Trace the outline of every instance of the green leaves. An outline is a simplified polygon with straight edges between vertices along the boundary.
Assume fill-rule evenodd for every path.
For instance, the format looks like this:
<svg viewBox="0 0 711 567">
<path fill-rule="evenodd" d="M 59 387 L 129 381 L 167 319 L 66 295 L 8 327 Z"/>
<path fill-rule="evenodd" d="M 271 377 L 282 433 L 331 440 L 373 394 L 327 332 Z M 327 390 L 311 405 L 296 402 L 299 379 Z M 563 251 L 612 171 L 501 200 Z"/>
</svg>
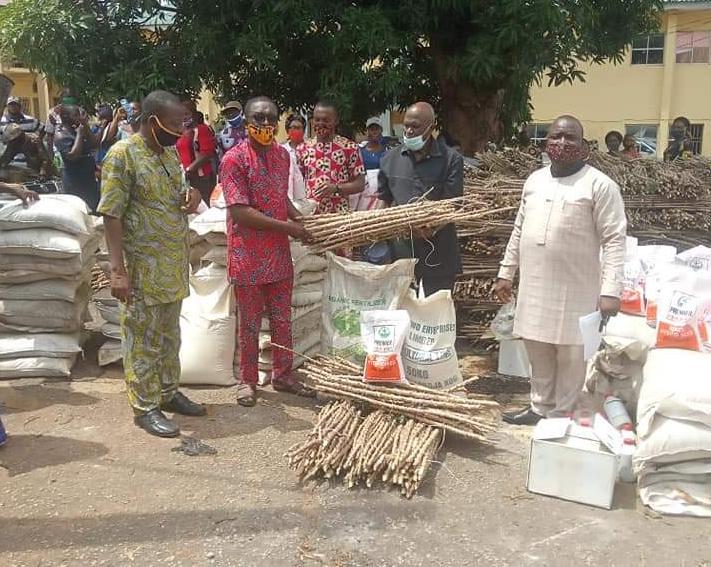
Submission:
<svg viewBox="0 0 711 567">
<path fill-rule="evenodd" d="M 585 79 L 579 62 L 620 61 L 631 38 L 658 28 L 660 0 L 310 0 L 223 0 L 219 3 L 196 0 L 17 0 L 0 10 L 0 51 L 4 57 L 14 56 L 63 85 L 75 86 L 87 102 L 140 95 L 160 86 L 180 93 L 197 93 L 204 84 L 224 100 L 267 93 L 283 108 L 306 109 L 319 97 L 330 96 L 342 107 L 342 122 L 361 127 L 366 117 L 393 106 L 406 106 L 419 98 L 431 101 L 445 117 L 447 106 L 468 104 L 462 97 L 490 96 L 504 92 L 499 117 L 507 126 L 529 115 L 528 90 L 532 83 L 545 77 L 554 85 Z"/>
</svg>

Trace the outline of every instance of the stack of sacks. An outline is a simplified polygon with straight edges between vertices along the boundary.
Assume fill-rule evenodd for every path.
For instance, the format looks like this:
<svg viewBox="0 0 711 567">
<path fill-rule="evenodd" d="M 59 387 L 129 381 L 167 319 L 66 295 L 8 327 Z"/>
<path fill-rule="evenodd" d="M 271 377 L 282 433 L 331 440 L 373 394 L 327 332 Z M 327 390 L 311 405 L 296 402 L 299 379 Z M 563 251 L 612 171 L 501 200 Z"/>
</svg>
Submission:
<svg viewBox="0 0 711 567">
<path fill-rule="evenodd" d="M 700 246 L 676 255 L 676 248 L 669 246 L 637 246 L 633 239 L 628 238 L 624 288 L 621 304 L 622 313 L 609 320 L 603 340 L 603 348 L 597 353 L 588 369 L 586 388 L 591 391 L 622 398 L 633 416 L 642 380 L 642 369 L 647 357 L 647 351 L 655 347 L 701 349 L 708 340 L 707 326 L 711 320 L 711 310 L 703 297 L 711 286 L 711 249 Z M 696 320 L 696 332 L 692 332 L 683 324 L 669 328 L 669 321 L 663 321 L 660 328 L 657 315 L 660 308 L 665 310 L 665 319 L 692 318 Z M 678 300 L 686 307 L 679 309 L 671 304 Z M 683 313 L 692 307 L 693 315 Z"/>
<path fill-rule="evenodd" d="M 69 377 L 71 368 L 81 350 L 79 335 L 86 317 L 91 273 L 100 236 L 84 202 L 79 198 L 69 195 L 44 195 L 36 204 L 26 207 L 18 200 L 3 202 L 0 206 L 0 336 L 2 343 L 0 350 L 0 379 L 31 376 Z"/>
<path fill-rule="evenodd" d="M 621 298 L 621 313 L 609 321 L 606 330 L 606 338 L 634 339 L 649 348 L 654 346 L 656 338 L 656 315 L 658 298 L 662 281 L 672 265 L 678 262 L 676 247 L 659 245 L 639 246 L 636 238 L 627 237 L 623 290 Z"/>
<path fill-rule="evenodd" d="M 190 222 L 190 264 L 195 266 L 205 262 L 214 262 L 222 266 L 226 266 L 227 252 L 226 231 L 226 209 L 215 206 L 194 217 Z"/>
<path fill-rule="evenodd" d="M 711 517 L 711 354 L 678 349 L 657 349 L 650 352 L 644 368 L 644 377 L 638 405 L 637 431 L 639 440 L 634 459 L 642 502 L 658 512 L 663 513 Z"/>
<path fill-rule="evenodd" d="M 310 252 L 308 248 L 298 242 L 291 242 L 291 251 L 294 270 L 294 286 L 292 296 L 292 326 L 293 350 L 308 357 L 321 352 L 321 303 L 323 292 L 323 285 L 327 263 L 324 257 Z M 269 319 L 264 318 L 262 324 L 262 331 L 260 335 L 259 378 L 261 384 L 269 383 L 271 379 L 272 365 L 271 335 L 269 331 Z M 295 356 L 293 368 L 297 368 L 304 362 L 304 358 L 300 356 Z"/>
<path fill-rule="evenodd" d="M 650 352 L 643 371 L 643 382 L 638 405 L 638 446 L 634 461 L 639 478 L 640 498 L 657 512 L 711 517 L 711 379 L 711 342 L 708 337 L 711 326 L 711 290 L 710 249 L 700 247 L 678 255 L 675 262 L 667 267 L 660 277 L 656 323 L 655 350 Z"/>
</svg>

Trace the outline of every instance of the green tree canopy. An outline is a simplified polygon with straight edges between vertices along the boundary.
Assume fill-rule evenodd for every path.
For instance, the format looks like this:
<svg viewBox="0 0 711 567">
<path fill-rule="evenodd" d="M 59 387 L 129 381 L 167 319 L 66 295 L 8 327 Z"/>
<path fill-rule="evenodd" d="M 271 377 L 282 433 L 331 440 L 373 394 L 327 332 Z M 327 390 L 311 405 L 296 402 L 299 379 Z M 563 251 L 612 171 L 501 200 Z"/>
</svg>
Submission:
<svg viewBox="0 0 711 567">
<path fill-rule="evenodd" d="M 195 95 L 204 84 L 224 100 L 266 93 L 284 108 L 307 109 L 320 97 L 329 97 L 339 104 L 344 122 L 361 125 L 366 117 L 390 107 L 403 107 L 417 100 L 431 101 L 438 110 L 440 125 L 461 143 L 466 154 L 480 148 L 489 140 L 500 140 L 508 127 L 529 117 L 529 90 L 534 81 L 547 80 L 553 84 L 584 79 L 579 62 L 620 61 L 633 37 L 658 28 L 661 0 L 253 0 L 223 0 L 216 2 L 189 0 L 16 0 L 0 12 L 0 49 L 40 71 L 59 84 L 74 87 L 87 98 L 109 100 L 127 95 L 134 96 L 159 87 Z"/>
</svg>

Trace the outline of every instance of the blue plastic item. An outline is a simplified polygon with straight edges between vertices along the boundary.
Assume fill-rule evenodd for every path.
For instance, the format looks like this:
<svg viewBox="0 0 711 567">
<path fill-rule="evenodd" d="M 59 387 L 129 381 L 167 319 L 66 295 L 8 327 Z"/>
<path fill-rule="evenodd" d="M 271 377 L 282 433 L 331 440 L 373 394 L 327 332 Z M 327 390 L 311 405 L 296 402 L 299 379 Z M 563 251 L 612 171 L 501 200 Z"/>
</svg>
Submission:
<svg viewBox="0 0 711 567">
<path fill-rule="evenodd" d="M 370 264 L 381 265 L 389 264 L 391 260 L 390 248 L 386 242 L 378 242 L 368 247 L 365 252 L 365 258 Z"/>
</svg>

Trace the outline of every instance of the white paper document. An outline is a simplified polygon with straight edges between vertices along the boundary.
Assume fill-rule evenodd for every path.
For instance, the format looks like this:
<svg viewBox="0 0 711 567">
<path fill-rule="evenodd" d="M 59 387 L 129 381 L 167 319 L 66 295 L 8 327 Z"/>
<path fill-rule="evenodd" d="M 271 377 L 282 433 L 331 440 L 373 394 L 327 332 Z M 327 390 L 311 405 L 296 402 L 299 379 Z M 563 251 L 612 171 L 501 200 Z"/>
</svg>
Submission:
<svg viewBox="0 0 711 567">
<path fill-rule="evenodd" d="M 583 340 L 584 350 L 584 360 L 589 360 L 598 351 L 602 338 L 602 333 L 600 330 L 600 325 L 602 317 L 599 310 L 579 318 L 579 326 Z"/>
<path fill-rule="evenodd" d="M 534 430 L 533 435 L 533 439 L 558 439 L 565 436 L 572 421 L 570 418 L 564 417 L 566 418 L 553 418 L 543 419 L 538 422 Z"/>
</svg>

